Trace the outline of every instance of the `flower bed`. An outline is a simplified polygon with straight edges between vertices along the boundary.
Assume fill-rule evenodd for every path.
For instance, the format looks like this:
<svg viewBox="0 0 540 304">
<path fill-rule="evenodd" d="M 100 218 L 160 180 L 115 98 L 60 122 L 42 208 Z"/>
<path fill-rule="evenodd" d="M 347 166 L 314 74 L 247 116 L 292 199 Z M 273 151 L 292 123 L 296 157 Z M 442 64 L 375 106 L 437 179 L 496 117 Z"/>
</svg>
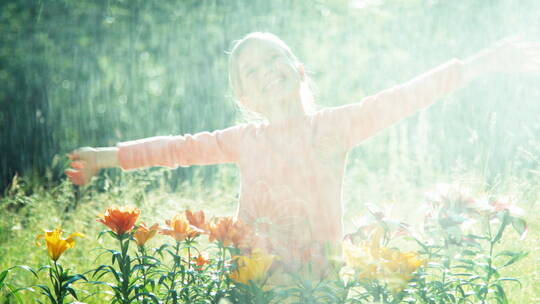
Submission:
<svg viewBox="0 0 540 304">
<path fill-rule="evenodd" d="M 204 211 L 193 212 L 187 210 L 164 221 L 166 225 L 137 223 L 142 210 L 128 206 L 108 208 L 97 220 L 108 228 L 97 236 L 114 238 L 117 248 L 103 248 L 101 253 L 110 257 L 111 263 L 93 266 L 81 273 L 63 267 L 59 261 L 66 251 L 75 246 L 75 237 L 86 237 L 80 233 L 74 233 L 64 238 L 60 227 L 37 236 L 36 242 L 44 240 L 51 263 L 35 270 L 27 266 L 15 266 L 0 273 L 0 287 L 9 280 L 9 274 L 22 269 L 30 272 L 41 282 L 48 278 L 49 283 L 11 289 L 11 295 L 23 291 L 41 293 L 52 303 L 84 302 L 95 296 L 87 292 L 88 285 L 103 286 L 100 291 L 113 303 L 217 303 L 221 300 L 236 303 L 506 303 L 505 283 L 519 283 L 518 279 L 501 276 L 501 270 L 514 264 L 527 254 L 523 252 L 496 249 L 508 227 L 512 227 L 523 239 L 527 230 L 526 224 L 520 217 L 520 209 L 508 198 L 496 198 L 485 195 L 472 195 L 465 190 L 453 185 L 441 185 L 433 192 L 428 194 L 424 226 L 420 231 L 415 231 L 405 224 L 388 218 L 384 212 L 370 206 L 368 215 L 358 222 L 356 231 L 346 236 L 341 244 L 335 244 L 326 250 L 327 255 L 322 258 L 307 255 L 299 267 L 293 269 L 280 257 L 256 247 L 258 234 L 243 223 L 230 217 L 218 217 L 207 220 Z M 158 247 L 149 247 L 150 242 L 158 233 L 166 236 Z M 402 251 L 398 244 L 414 244 L 418 250 Z"/>
</svg>

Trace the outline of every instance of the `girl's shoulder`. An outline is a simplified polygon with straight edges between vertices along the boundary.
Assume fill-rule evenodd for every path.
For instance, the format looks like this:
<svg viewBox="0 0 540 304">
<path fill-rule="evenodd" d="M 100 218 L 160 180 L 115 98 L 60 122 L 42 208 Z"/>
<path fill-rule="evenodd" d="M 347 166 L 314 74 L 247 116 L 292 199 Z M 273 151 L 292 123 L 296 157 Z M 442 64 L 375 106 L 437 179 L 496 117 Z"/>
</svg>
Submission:
<svg viewBox="0 0 540 304">
<path fill-rule="evenodd" d="M 241 138 L 248 137 L 252 137 L 261 135 L 268 126 L 268 124 L 261 122 L 246 122 L 242 123 L 239 123 L 226 129 L 222 130 L 222 132 L 227 133 L 232 133 Z"/>
<path fill-rule="evenodd" d="M 349 110 L 344 106 L 333 106 L 331 107 L 327 107 L 321 108 L 312 114 L 311 113 L 312 119 L 311 118 L 312 124 L 317 125 L 325 126 L 334 127 L 344 124 L 348 121 L 348 114 Z"/>
</svg>

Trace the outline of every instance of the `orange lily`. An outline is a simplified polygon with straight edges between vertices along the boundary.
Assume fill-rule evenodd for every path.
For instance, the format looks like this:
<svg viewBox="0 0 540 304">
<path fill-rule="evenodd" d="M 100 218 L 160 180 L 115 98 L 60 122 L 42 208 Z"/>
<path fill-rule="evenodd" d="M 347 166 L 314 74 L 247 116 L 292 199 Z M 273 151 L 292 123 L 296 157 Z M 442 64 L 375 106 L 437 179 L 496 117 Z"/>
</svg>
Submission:
<svg viewBox="0 0 540 304">
<path fill-rule="evenodd" d="M 109 227 L 110 229 L 118 235 L 122 235 L 132 230 L 139 216 L 141 211 L 137 208 L 132 206 L 124 206 L 120 207 L 112 205 L 114 206 L 107 208 L 104 215 L 100 214 L 98 217 L 97 221 L 102 223 Z"/>
<path fill-rule="evenodd" d="M 49 256 L 52 260 L 56 262 L 59 258 L 66 250 L 74 247 L 75 243 L 74 237 L 84 237 L 83 233 L 73 233 L 66 238 L 61 237 L 63 230 L 59 227 L 51 231 L 46 231 L 42 234 L 38 234 L 36 237 L 36 245 L 39 246 L 41 238 L 45 239 L 46 244 Z"/>
<path fill-rule="evenodd" d="M 245 248 L 249 247 L 251 243 L 255 242 L 255 238 L 250 227 L 239 220 L 234 223 L 231 235 L 231 240 L 234 246 L 238 248 Z"/>
<path fill-rule="evenodd" d="M 166 220 L 167 227 L 160 230 L 160 233 L 164 235 L 168 235 L 174 238 L 177 242 L 181 242 L 187 238 L 193 238 L 199 236 L 203 231 L 198 228 L 194 226 L 190 225 L 189 221 L 181 214 L 177 214 L 170 220 Z"/>
<path fill-rule="evenodd" d="M 209 264 L 210 262 L 210 260 L 201 253 L 200 252 L 197 258 L 194 258 L 195 263 L 197 267 L 197 270 L 201 271 L 203 266 Z"/>
<path fill-rule="evenodd" d="M 205 222 L 205 216 L 204 211 L 201 210 L 196 212 L 193 212 L 189 210 L 185 210 L 185 215 L 190 224 L 202 230 L 206 231 L 207 229 L 207 225 Z"/>
<path fill-rule="evenodd" d="M 248 239 L 251 234 L 251 231 L 248 226 L 244 224 L 239 220 L 235 221 L 230 217 L 221 217 L 216 219 L 208 226 L 209 234 L 209 241 L 212 242 L 216 240 L 222 243 L 226 248 L 232 244 L 236 247 L 243 246 Z"/>
<path fill-rule="evenodd" d="M 157 224 L 152 225 L 151 227 L 147 227 L 145 223 L 143 221 L 138 227 L 135 233 L 134 232 L 134 237 L 138 246 L 144 246 L 147 241 L 154 237 L 157 232 L 159 228 L 159 225 Z"/>
<path fill-rule="evenodd" d="M 209 241 L 212 242 L 216 240 L 220 241 L 225 246 L 230 245 L 231 241 L 229 235 L 232 230 L 233 224 L 233 219 L 230 217 L 221 217 L 214 220 L 209 226 Z"/>
</svg>

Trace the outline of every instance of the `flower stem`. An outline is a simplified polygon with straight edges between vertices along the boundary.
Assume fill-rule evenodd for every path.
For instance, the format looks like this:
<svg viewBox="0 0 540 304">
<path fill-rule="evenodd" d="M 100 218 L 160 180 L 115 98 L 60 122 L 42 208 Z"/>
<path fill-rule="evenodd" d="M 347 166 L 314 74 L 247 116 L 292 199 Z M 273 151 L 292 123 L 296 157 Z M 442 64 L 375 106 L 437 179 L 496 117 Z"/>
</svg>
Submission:
<svg viewBox="0 0 540 304">
<path fill-rule="evenodd" d="M 174 262 L 173 268 L 171 274 L 171 278 L 170 276 L 171 283 L 169 291 L 169 296 L 173 296 L 176 297 L 176 293 L 174 291 L 176 286 L 176 282 L 177 268 L 181 261 L 179 258 L 179 254 L 180 242 L 176 242 L 175 250 L 175 254 L 173 258 Z M 166 303 L 169 303 L 170 298 L 168 296 L 167 299 Z M 173 299 L 173 303 L 175 303 L 177 299 Z"/>
<path fill-rule="evenodd" d="M 54 266 L 54 271 L 51 276 L 51 280 L 53 284 L 55 292 L 56 299 L 56 303 L 61 304 L 63 303 L 62 288 L 61 275 L 59 271 L 57 263 L 55 259 L 53 262 Z"/>
<path fill-rule="evenodd" d="M 221 283 L 223 281 L 223 277 L 225 270 L 225 254 L 226 250 L 225 247 L 222 246 L 221 249 L 221 259 L 220 261 L 221 265 L 220 269 L 219 282 Z"/>
<path fill-rule="evenodd" d="M 488 229 L 488 233 L 490 246 L 488 260 L 488 268 L 487 277 L 485 282 L 486 286 L 486 289 L 483 295 L 482 302 L 480 303 L 485 304 L 486 302 L 487 295 L 489 291 L 489 285 L 492 274 L 492 270 L 493 252 L 495 242 L 494 242 L 491 229 L 491 225 L 488 218 L 488 225 L 487 223 Z"/>
<path fill-rule="evenodd" d="M 122 281 L 121 284 L 121 303 L 125 304 L 129 304 L 129 289 L 130 273 L 131 271 L 130 266 L 129 255 L 127 254 L 129 246 L 129 238 L 125 238 L 125 241 L 123 236 L 120 236 L 119 238 L 121 253 L 119 260 L 119 266 L 121 273 L 121 277 Z"/>
</svg>

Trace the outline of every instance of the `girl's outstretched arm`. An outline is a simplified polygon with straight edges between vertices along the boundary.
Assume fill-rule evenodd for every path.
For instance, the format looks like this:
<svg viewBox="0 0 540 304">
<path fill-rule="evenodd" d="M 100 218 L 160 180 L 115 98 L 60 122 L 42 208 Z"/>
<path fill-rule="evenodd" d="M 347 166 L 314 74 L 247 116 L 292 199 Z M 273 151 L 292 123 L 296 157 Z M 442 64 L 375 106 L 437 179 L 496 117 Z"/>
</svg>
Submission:
<svg viewBox="0 0 540 304">
<path fill-rule="evenodd" d="M 210 132 L 201 132 L 193 135 L 189 134 L 178 136 L 158 136 L 132 141 L 124 142 L 117 144 L 118 149 L 118 161 L 121 168 L 127 170 L 145 167 L 158 166 L 172 167 L 198 165 L 206 165 L 224 163 L 234 163 L 238 161 L 240 150 L 240 144 L 246 132 L 251 129 L 252 125 L 238 125 L 227 129 Z"/>
<path fill-rule="evenodd" d="M 513 38 L 500 41 L 490 48 L 484 50 L 464 60 L 453 59 L 404 83 L 382 91 L 374 95 L 364 98 L 361 102 L 330 109 L 327 115 L 331 120 L 344 127 L 347 147 L 351 147 L 372 136 L 381 130 L 398 122 L 404 118 L 430 105 L 438 99 L 460 88 L 476 77 L 492 72 L 540 72 L 540 43 L 523 42 Z"/>
<path fill-rule="evenodd" d="M 89 182 L 102 168 L 119 167 L 125 170 L 155 166 L 162 166 L 171 167 L 195 165 L 205 165 L 223 163 L 233 163 L 238 162 L 242 137 L 252 129 L 252 125 L 239 125 L 227 129 L 211 132 L 203 132 L 192 135 L 188 134 L 181 136 L 160 136 L 119 143 L 116 147 L 98 148 L 80 148 L 68 154 L 72 161 L 71 165 L 73 169 L 65 171 L 67 176 L 77 185 L 83 185 Z"/>
</svg>

